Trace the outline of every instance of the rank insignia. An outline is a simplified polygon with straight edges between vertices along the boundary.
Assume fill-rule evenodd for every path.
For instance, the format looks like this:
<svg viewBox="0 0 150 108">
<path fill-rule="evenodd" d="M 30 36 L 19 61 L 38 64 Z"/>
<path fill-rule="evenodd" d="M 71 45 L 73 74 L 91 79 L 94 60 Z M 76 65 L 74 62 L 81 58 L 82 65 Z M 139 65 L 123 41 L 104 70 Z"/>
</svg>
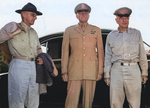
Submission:
<svg viewBox="0 0 150 108">
<path fill-rule="evenodd" d="M 96 34 L 96 31 L 92 30 L 91 29 L 91 34 Z"/>
</svg>

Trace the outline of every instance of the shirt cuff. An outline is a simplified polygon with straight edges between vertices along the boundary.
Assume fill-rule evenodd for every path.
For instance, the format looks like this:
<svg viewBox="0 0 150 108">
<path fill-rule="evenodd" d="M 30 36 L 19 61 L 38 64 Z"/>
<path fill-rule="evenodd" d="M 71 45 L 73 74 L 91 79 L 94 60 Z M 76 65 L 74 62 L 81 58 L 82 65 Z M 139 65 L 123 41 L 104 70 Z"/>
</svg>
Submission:
<svg viewBox="0 0 150 108">
<path fill-rule="evenodd" d="M 104 72 L 104 78 L 110 78 L 110 72 Z"/>
<path fill-rule="evenodd" d="M 144 70 L 146 71 L 142 71 L 141 75 L 148 76 L 148 71 Z"/>
</svg>

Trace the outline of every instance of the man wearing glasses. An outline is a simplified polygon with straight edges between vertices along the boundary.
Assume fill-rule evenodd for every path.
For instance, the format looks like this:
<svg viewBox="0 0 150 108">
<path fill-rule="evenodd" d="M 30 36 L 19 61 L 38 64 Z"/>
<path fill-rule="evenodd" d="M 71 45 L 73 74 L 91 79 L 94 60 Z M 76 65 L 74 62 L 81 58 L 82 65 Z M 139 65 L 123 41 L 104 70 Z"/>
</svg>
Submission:
<svg viewBox="0 0 150 108">
<path fill-rule="evenodd" d="M 9 104 L 9 108 L 24 108 L 25 105 L 26 107 L 27 108 L 38 108 L 39 104 L 39 85 L 36 81 L 36 75 L 35 60 L 36 56 L 42 52 L 39 41 L 38 36 L 35 30 L 30 26 L 34 24 L 34 23 L 37 18 L 36 16 L 38 15 L 42 15 L 42 13 L 38 11 L 37 10 L 35 6 L 31 3 L 27 3 L 22 9 L 15 11 L 20 14 L 21 14 L 22 21 L 21 23 L 17 23 L 13 22 L 6 24 L 0 31 L 0 43 L 5 43 L 3 42 L 8 41 L 8 43 L 9 49 L 13 59 L 11 61 L 9 66 L 8 79 L 8 90 Z M 43 64 L 43 60 L 41 58 L 37 59 L 38 63 L 39 64 Z"/>
<path fill-rule="evenodd" d="M 147 60 L 143 43 L 142 37 L 140 31 L 136 29 L 128 27 L 130 14 L 132 13 L 132 10 L 126 7 L 123 7 L 118 9 L 113 13 L 116 17 L 116 21 L 119 26 L 117 30 L 115 30 L 108 34 L 106 42 L 105 53 L 105 59 L 104 76 L 106 84 L 109 85 L 110 83 L 110 102 L 111 108 L 122 108 L 124 103 L 125 95 L 126 95 L 128 101 L 131 108 L 140 108 L 141 86 L 141 79 L 143 84 L 145 84 L 147 80 L 148 72 L 147 70 L 148 68 Z M 139 61 L 139 66 L 138 64 Z M 139 67 L 140 64 L 140 69 Z M 140 70 L 141 67 L 141 72 Z"/>
<path fill-rule="evenodd" d="M 68 82 L 67 93 L 66 101 L 65 104 L 65 108 L 76 108 L 78 107 L 79 97 L 81 88 L 82 86 L 83 93 L 82 104 L 82 108 L 92 108 L 92 104 L 94 96 L 95 91 L 96 81 L 100 80 L 102 79 L 103 69 L 103 61 L 104 57 L 103 48 L 103 44 L 102 40 L 101 31 L 98 27 L 88 24 L 89 14 L 91 11 L 91 7 L 84 3 L 80 3 L 82 4 L 78 4 L 75 8 L 75 12 L 76 16 L 79 21 L 78 25 L 71 26 L 66 29 L 63 37 L 62 50 L 62 59 L 61 63 L 62 73 L 62 77 L 63 81 Z M 69 46 L 71 53 L 69 57 Z"/>
</svg>

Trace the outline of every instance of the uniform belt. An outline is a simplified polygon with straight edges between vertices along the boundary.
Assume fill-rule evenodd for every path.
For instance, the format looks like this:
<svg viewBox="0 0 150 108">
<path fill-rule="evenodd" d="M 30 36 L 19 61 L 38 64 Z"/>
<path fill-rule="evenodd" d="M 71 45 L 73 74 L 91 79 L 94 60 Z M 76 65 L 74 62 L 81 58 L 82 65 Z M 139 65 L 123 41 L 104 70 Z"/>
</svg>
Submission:
<svg viewBox="0 0 150 108">
<path fill-rule="evenodd" d="M 23 57 L 17 56 L 13 56 L 13 59 L 18 59 L 31 61 L 35 61 L 35 58 Z"/>
<path fill-rule="evenodd" d="M 126 63 L 120 62 L 122 63 L 113 63 L 116 65 L 124 66 L 128 66 L 137 65 L 137 63 Z"/>
</svg>

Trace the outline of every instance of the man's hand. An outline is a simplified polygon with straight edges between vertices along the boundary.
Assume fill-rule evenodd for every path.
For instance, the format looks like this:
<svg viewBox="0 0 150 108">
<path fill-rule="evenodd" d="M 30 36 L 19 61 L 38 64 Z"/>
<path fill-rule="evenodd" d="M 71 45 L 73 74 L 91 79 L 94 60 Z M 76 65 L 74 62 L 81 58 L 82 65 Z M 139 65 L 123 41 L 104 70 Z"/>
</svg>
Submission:
<svg viewBox="0 0 150 108">
<path fill-rule="evenodd" d="M 36 60 L 39 65 L 42 65 L 43 63 L 43 61 L 41 57 L 37 57 L 39 58 Z"/>
<path fill-rule="evenodd" d="M 25 28 L 20 25 L 22 24 L 18 23 L 17 24 L 18 29 L 22 30 L 20 31 L 25 31 Z"/>
<path fill-rule="evenodd" d="M 110 78 L 105 78 L 104 80 L 107 85 L 109 86 L 110 84 Z"/>
<path fill-rule="evenodd" d="M 23 27 L 19 24 L 17 24 L 17 29 L 15 31 L 10 34 L 11 39 L 12 38 L 16 35 L 20 33 L 21 31 L 25 31 L 25 28 Z"/>
<path fill-rule="evenodd" d="M 11 39 L 12 38 L 16 35 L 20 33 L 21 31 L 18 27 L 15 31 L 10 34 Z"/>
<path fill-rule="evenodd" d="M 148 79 L 148 77 L 144 75 L 143 76 L 142 74 L 141 79 L 142 84 L 145 84 Z"/>
<path fill-rule="evenodd" d="M 97 82 L 98 81 L 102 79 L 102 74 L 98 74 L 97 78 Z"/>
<path fill-rule="evenodd" d="M 69 74 L 65 73 L 63 75 L 62 73 L 62 78 L 64 82 L 68 82 L 68 75 Z"/>
<path fill-rule="evenodd" d="M 58 72 L 55 66 L 53 66 L 54 68 L 53 72 L 50 74 L 55 77 L 58 75 Z"/>
</svg>

